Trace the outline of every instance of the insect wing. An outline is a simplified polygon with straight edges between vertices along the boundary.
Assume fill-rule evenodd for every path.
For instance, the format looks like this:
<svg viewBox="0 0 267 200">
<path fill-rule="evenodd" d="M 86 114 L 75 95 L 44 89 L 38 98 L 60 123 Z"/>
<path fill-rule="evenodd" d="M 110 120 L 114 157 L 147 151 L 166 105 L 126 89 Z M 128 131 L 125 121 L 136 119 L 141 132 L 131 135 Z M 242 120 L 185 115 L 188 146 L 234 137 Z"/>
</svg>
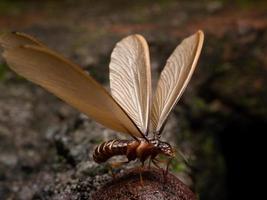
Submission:
<svg viewBox="0 0 267 200">
<path fill-rule="evenodd" d="M 140 35 L 132 35 L 125 38 L 118 42 L 112 53 L 111 57 L 110 68 L 110 81 L 111 93 L 113 97 L 127 113 L 131 118 L 137 126 L 142 133 L 146 133 L 148 130 L 148 126 L 151 102 L 151 78 L 150 63 L 148 46 L 146 40 Z"/>
<path fill-rule="evenodd" d="M 41 46 L 26 45 L 14 47 L 12 48 L 4 48 L 4 52 L 3 55 L 10 67 L 20 75 L 33 82 L 43 87 L 63 100 L 103 125 L 114 130 L 136 136 L 140 138 L 141 134 L 133 122 L 103 87 L 95 81 L 92 77 L 88 75 L 78 66 L 69 61 L 60 55 Z M 6 41 L 2 37 L 0 41 Z M 6 46 L 2 42 L 2 46 Z"/>
<path fill-rule="evenodd" d="M 24 45 L 33 45 L 45 47 L 45 45 L 44 44 L 33 37 L 29 35 L 23 33 L 17 32 L 7 32 L 9 33 L 5 33 L 0 36 L 0 43 L 3 48 L 8 49 Z"/>
<path fill-rule="evenodd" d="M 170 112 L 174 106 L 178 101 L 183 93 L 194 71 L 200 54 L 204 39 L 204 35 L 202 31 L 198 31 L 198 32 L 191 36 L 183 40 L 174 51 L 168 59 L 166 64 L 160 76 L 155 94 L 153 101 L 151 115 L 151 121 L 152 131 L 155 132 L 160 133 L 163 126 Z"/>
</svg>

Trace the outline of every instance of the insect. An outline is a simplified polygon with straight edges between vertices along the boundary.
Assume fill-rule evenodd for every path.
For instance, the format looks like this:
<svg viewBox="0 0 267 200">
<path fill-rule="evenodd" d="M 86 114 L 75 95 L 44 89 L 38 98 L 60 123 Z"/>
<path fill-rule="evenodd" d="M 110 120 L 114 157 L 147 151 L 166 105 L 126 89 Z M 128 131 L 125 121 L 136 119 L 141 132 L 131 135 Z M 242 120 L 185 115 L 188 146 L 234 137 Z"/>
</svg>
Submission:
<svg viewBox="0 0 267 200">
<path fill-rule="evenodd" d="M 0 43 L 4 50 L 3 56 L 10 68 L 20 75 L 46 89 L 72 106 L 101 124 L 116 131 L 130 135 L 133 139 L 125 140 L 113 140 L 102 143 L 95 150 L 93 157 L 97 163 L 101 163 L 116 155 L 125 155 L 128 160 L 127 162 L 138 159 L 143 163 L 149 159 L 157 166 L 157 155 L 162 154 L 171 159 L 174 155 L 174 149 L 166 142 L 161 141 L 160 138 L 167 118 L 172 109 L 180 98 L 186 87 L 192 75 L 197 63 L 202 47 L 204 39 L 204 35 L 202 31 L 198 31 L 181 42 L 168 59 L 166 64 L 161 74 L 152 100 L 151 72 L 148 45 L 145 39 L 140 35 L 131 35 L 118 42 L 112 53 L 109 67 L 110 69 L 110 81 L 111 95 L 95 80 L 78 66 L 57 53 L 50 49 L 44 44 L 31 36 L 21 33 L 7 33 L 0 36 Z"/>
</svg>

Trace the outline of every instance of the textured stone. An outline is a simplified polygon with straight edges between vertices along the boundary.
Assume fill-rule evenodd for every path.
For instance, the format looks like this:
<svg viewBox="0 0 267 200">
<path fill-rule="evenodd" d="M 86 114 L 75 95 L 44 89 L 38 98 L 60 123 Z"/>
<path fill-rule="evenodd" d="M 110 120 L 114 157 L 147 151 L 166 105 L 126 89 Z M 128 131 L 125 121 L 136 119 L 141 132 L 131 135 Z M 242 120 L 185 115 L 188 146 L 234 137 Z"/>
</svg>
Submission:
<svg viewBox="0 0 267 200">
<path fill-rule="evenodd" d="M 140 169 L 133 169 L 119 174 L 113 181 L 108 183 L 99 190 L 93 195 L 93 200 L 129 200 L 127 199 L 136 200 L 140 200 L 138 199 L 147 200 L 194 200 L 197 198 L 192 191 L 176 177 L 170 173 L 164 178 L 163 174 L 161 170 L 151 169 L 145 169 L 142 171 L 143 185 L 141 184 L 140 179 Z"/>
</svg>

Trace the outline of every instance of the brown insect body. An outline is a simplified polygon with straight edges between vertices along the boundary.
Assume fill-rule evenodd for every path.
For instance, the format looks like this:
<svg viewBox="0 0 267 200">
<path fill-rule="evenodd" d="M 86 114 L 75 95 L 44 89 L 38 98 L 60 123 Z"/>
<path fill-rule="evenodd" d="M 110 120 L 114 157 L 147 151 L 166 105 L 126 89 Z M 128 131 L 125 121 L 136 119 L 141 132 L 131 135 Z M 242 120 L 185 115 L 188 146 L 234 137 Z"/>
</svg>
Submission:
<svg viewBox="0 0 267 200">
<path fill-rule="evenodd" d="M 168 59 L 158 81 L 157 87 L 152 98 L 151 70 L 148 45 L 146 41 L 142 36 L 137 34 L 126 37 L 117 43 L 111 55 L 110 67 L 110 83 L 111 95 L 95 80 L 78 66 L 61 55 L 55 52 L 36 39 L 26 34 L 14 32 L 0 35 L 0 45 L 4 50 L 3 55 L 8 65 L 17 73 L 27 79 L 41 86 L 60 98 L 72 106 L 103 125 L 118 132 L 124 133 L 132 137 L 132 140 L 113 140 L 103 143 L 96 148 L 94 155 L 94 160 L 99 163 L 104 162 L 116 155 L 125 155 L 129 161 L 138 159 L 143 163 L 149 158 L 157 167 L 156 157 L 159 153 L 171 157 L 175 156 L 172 148 L 169 144 L 159 140 L 165 123 L 170 112 L 179 100 L 185 89 L 194 71 L 200 54 L 204 39 L 203 31 L 199 31 L 191 36 L 186 38 L 175 49 Z"/>
<path fill-rule="evenodd" d="M 117 155 L 124 155 L 127 157 L 128 161 L 132 161 L 133 160 L 138 159 L 143 163 L 149 158 L 153 159 L 159 154 L 161 154 L 172 157 L 174 156 L 174 152 L 172 147 L 168 143 L 164 142 L 161 141 L 157 139 L 153 139 L 147 140 L 140 138 L 140 140 L 111 140 L 103 143 L 96 147 L 95 151 L 93 155 L 95 162 L 100 163 L 107 161 L 110 158 Z"/>
</svg>

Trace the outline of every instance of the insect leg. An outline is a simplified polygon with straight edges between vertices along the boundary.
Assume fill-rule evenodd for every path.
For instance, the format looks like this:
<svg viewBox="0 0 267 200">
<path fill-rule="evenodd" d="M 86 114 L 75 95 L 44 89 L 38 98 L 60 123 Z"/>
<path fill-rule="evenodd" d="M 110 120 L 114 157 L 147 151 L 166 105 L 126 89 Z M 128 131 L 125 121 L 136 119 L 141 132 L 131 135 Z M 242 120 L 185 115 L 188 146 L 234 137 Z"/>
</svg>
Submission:
<svg viewBox="0 0 267 200">
<path fill-rule="evenodd" d="M 152 160 L 153 165 L 154 164 L 156 168 L 161 170 L 162 168 L 155 162 L 159 160 L 153 159 Z"/>
<path fill-rule="evenodd" d="M 111 174 L 114 180 L 116 177 L 116 175 L 113 171 L 114 168 L 118 168 L 125 164 L 127 164 L 131 161 L 127 160 L 129 161 L 118 162 L 110 163 L 109 166 L 109 171 Z"/>
<path fill-rule="evenodd" d="M 169 158 L 167 162 L 166 168 L 164 174 L 164 180 L 165 180 L 168 174 L 169 168 L 169 166 L 172 160 L 172 158 Z"/>
<path fill-rule="evenodd" d="M 110 166 L 113 168 L 118 168 L 125 164 L 127 164 L 131 161 L 127 160 L 129 161 L 116 162 L 110 163 Z"/>
<path fill-rule="evenodd" d="M 152 161 L 155 166 L 160 170 L 162 170 L 163 178 L 164 183 L 166 180 L 166 175 L 165 170 L 160 167 L 157 162 L 162 162 L 164 161 L 160 161 L 156 159 L 153 159 Z M 166 162 L 165 161 L 165 163 L 166 163 Z"/>
<path fill-rule="evenodd" d="M 154 158 L 155 161 L 161 163 L 165 164 L 168 163 L 164 160 L 159 160 L 156 158 Z"/>
<path fill-rule="evenodd" d="M 142 187 L 144 186 L 143 177 L 142 176 L 142 172 L 144 168 L 144 162 L 141 162 L 141 167 L 140 165 L 139 171 L 140 183 Z"/>
<path fill-rule="evenodd" d="M 108 168 L 109 175 L 110 173 L 113 179 L 113 181 L 116 177 L 115 172 L 114 174 L 113 169 L 111 165 L 109 165 Z"/>
</svg>

